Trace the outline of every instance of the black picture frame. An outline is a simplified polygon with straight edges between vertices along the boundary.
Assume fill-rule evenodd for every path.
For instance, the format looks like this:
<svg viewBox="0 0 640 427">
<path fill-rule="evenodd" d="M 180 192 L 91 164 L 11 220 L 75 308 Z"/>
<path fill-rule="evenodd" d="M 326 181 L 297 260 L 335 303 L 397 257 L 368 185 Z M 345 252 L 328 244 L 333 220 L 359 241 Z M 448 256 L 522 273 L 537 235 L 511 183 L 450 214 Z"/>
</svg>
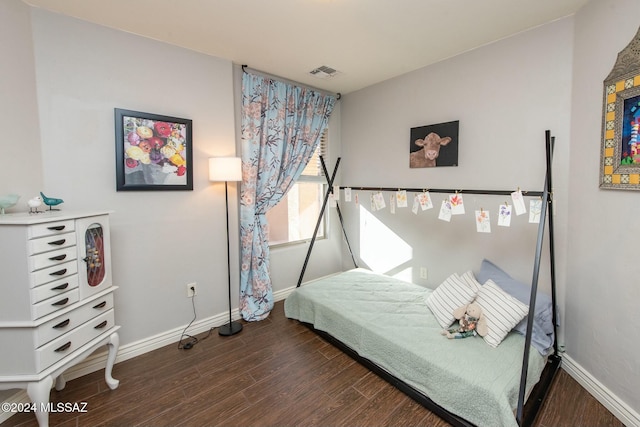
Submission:
<svg viewBox="0 0 640 427">
<path fill-rule="evenodd" d="M 459 136 L 459 120 L 416 127 L 410 129 L 409 154 L 409 168 L 423 168 L 449 166 L 458 166 Z M 434 136 L 434 141 L 443 141 L 437 147 L 435 157 L 431 155 L 426 159 L 425 152 L 430 144 L 431 136 Z"/>
<path fill-rule="evenodd" d="M 116 191 L 193 191 L 193 161 L 192 120 L 130 110 L 115 108 L 116 174 Z"/>
</svg>

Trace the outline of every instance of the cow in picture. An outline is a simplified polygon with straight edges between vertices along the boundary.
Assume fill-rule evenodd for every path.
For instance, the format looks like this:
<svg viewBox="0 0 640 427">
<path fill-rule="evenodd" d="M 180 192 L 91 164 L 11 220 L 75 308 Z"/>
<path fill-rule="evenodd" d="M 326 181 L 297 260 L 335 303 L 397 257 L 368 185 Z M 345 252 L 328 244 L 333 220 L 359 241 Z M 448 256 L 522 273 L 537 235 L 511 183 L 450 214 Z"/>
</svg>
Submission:
<svg viewBox="0 0 640 427">
<path fill-rule="evenodd" d="M 445 146 L 451 142 L 452 138 L 448 137 L 441 138 L 437 133 L 431 132 L 423 139 L 418 139 L 415 141 L 415 145 L 422 147 L 420 150 L 410 153 L 410 168 L 436 167 L 436 159 L 438 158 L 441 146 Z"/>
</svg>

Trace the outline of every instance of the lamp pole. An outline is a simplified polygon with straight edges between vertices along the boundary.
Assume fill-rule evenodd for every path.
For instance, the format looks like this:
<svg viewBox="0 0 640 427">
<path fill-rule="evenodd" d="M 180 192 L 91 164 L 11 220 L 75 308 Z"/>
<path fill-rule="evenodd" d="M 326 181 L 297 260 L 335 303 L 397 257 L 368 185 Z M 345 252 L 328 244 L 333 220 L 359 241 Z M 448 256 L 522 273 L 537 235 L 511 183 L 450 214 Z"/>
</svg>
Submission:
<svg viewBox="0 0 640 427">
<path fill-rule="evenodd" d="M 225 181 L 225 195 L 226 217 L 227 246 L 228 282 L 228 292 L 229 314 L 229 323 L 220 327 L 219 330 L 219 335 L 224 336 L 230 336 L 240 332 L 243 327 L 241 323 L 232 321 L 231 289 L 230 255 L 229 219 L 228 196 L 228 181 Z"/>
</svg>

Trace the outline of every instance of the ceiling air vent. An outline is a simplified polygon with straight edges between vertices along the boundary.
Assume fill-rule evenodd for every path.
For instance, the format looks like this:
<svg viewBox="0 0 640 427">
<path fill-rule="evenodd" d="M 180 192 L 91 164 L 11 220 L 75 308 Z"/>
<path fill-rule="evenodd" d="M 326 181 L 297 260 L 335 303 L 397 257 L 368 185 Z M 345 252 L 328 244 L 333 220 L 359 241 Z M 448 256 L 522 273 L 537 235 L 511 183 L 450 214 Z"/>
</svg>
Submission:
<svg viewBox="0 0 640 427">
<path fill-rule="evenodd" d="M 338 72 L 338 71 L 330 67 L 326 66 L 320 66 L 310 71 L 309 74 L 319 78 L 329 78 L 334 76 L 339 73 Z"/>
</svg>

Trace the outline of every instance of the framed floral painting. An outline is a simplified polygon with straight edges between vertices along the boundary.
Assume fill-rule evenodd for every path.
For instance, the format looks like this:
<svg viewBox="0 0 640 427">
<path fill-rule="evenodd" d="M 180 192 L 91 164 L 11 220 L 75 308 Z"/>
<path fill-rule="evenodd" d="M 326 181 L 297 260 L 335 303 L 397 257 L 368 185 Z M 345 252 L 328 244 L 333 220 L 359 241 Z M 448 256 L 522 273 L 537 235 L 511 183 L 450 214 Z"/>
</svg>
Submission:
<svg viewBox="0 0 640 427">
<path fill-rule="evenodd" d="M 116 177 L 117 191 L 142 191 L 193 190 L 192 151 L 192 120 L 115 108 L 116 157 Z"/>
</svg>

